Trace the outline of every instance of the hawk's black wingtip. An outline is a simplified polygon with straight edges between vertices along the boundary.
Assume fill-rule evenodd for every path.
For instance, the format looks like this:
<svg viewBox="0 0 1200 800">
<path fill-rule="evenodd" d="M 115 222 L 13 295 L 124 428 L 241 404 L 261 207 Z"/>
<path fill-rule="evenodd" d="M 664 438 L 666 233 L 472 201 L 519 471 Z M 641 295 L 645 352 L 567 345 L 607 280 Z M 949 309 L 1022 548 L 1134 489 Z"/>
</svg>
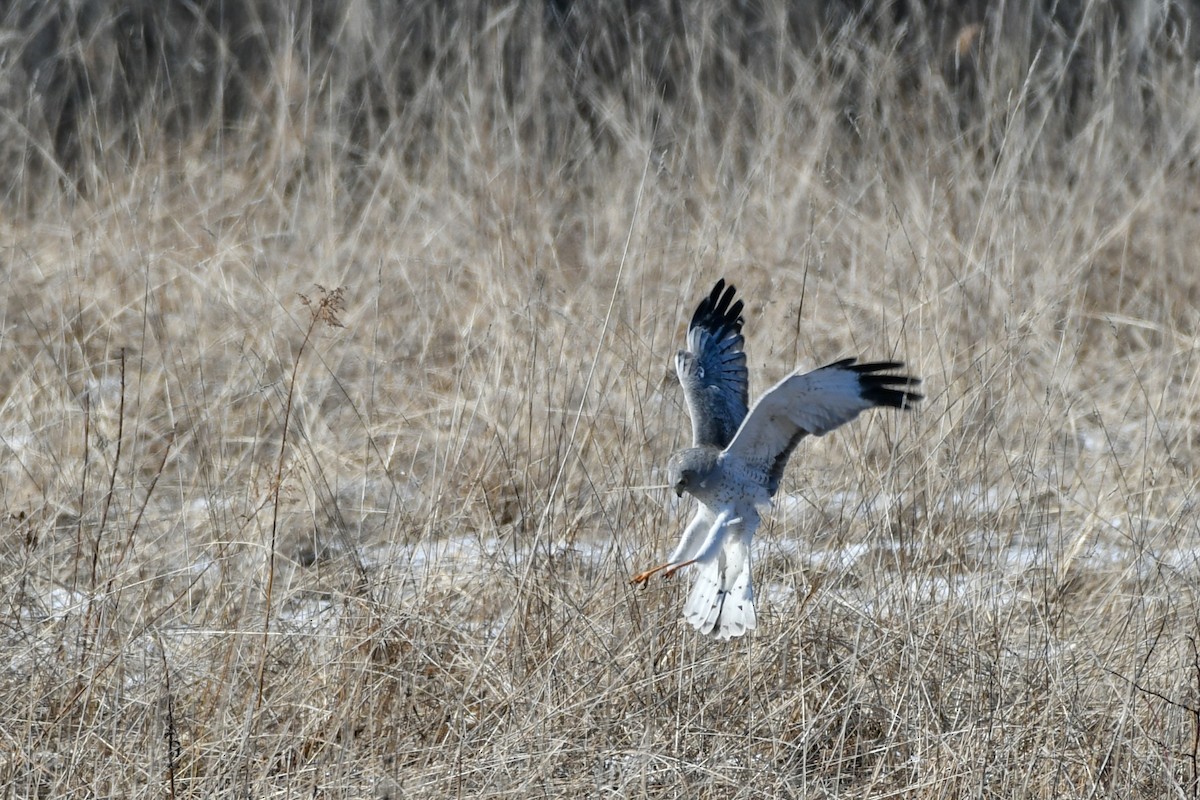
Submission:
<svg viewBox="0 0 1200 800">
<path fill-rule="evenodd" d="M 873 362 L 858 364 L 856 359 L 847 357 L 828 366 L 847 369 L 859 375 L 860 395 L 875 405 L 908 410 L 916 403 L 924 399 L 923 395 L 909 390 L 921 384 L 922 379 L 902 374 L 877 374 L 882 372 L 903 369 L 905 364 L 899 361 Z"/>
<path fill-rule="evenodd" d="M 862 396 L 877 406 L 888 407 L 905 410 L 911 410 L 912 406 L 923 399 L 923 395 L 911 391 L 894 389 L 881 386 L 864 386 L 862 390 Z M 917 383 L 916 379 L 911 379 L 909 383 Z"/>
<path fill-rule="evenodd" d="M 716 283 L 710 293 L 697 307 L 690 324 L 689 328 L 703 327 L 719 337 L 728 331 L 740 333 L 745 320 L 741 315 L 744 305 L 740 299 L 735 300 L 736 292 L 735 286 L 721 278 Z"/>
<path fill-rule="evenodd" d="M 854 369 L 859 373 L 859 381 L 862 396 L 876 405 L 906 410 L 910 409 L 916 403 L 923 399 L 923 395 L 909 390 L 921 384 L 920 378 L 899 374 L 877 374 L 877 371 L 903 368 L 903 362 L 880 362 L 880 363 L 860 365 Z"/>
</svg>

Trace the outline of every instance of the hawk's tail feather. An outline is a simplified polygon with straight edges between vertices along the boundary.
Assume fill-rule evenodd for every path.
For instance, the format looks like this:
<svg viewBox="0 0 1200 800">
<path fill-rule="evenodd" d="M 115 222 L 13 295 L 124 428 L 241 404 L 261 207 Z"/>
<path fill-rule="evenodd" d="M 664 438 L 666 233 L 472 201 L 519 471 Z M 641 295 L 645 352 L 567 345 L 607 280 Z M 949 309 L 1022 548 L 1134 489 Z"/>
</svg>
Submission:
<svg viewBox="0 0 1200 800">
<path fill-rule="evenodd" d="M 725 640 L 741 636 L 755 629 L 757 624 L 751 579 L 751 566 L 747 551 L 745 558 L 734 559 L 737 563 L 729 563 L 724 552 L 719 556 L 699 565 L 698 573 L 683 612 L 685 620 L 703 634 Z"/>
</svg>

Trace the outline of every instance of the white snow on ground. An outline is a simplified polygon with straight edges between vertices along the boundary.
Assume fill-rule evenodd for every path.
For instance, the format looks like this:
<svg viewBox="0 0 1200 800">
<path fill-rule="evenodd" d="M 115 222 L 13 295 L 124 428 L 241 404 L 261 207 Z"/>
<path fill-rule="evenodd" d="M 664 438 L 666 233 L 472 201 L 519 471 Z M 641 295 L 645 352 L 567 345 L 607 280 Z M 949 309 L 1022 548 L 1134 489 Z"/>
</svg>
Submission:
<svg viewBox="0 0 1200 800">
<path fill-rule="evenodd" d="M 975 548 L 968 547 L 967 564 L 949 568 L 941 575 L 936 567 L 897 571 L 897 581 L 877 603 L 894 606 L 897 595 L 906 595 L 914 601 L 940 603 L 961 597 L 1003 605 L 1018 599 L 1023 576 L 1034 570 L 1054 575 L 1065 570 L 1132 570 L 1135 575 L 1163 569 L 1193 572 L 1200 568 L 1200 542 L 1158 548 L 1153 541 L 1135 541 L 1125 532 L 1138 525 L 1134 519 L 1095 519 L 1092 530 L 1073 533 L 1048 527 L 1046 540 L 1015 537 L 1007 531 L 983 526 L 966 535 Z M 519 542 L 513 537 L 457 535 L 363 548 L 357 555 L 368 571 L 387 571 L 386 581 L 399 590 L 390 600 L 399 603 L 423 591 L 429 581 L 462 582 L 464 574 L 483 578 L 497 570 L 517 573 L 548 559 L 566 559 L 574 565 L 593 567 L 601 580 L 623 580 L 632 566 L 653 563 L 665 554 L 692 514 L 692 504 L 672 500 L 667 516 L 673 531 L 656 547 L 631 539 L 552 539 L 542 536 Z M 799 518 L 817 514 L 831 520 L 845 520 L 907 506 L 904 498 L 887 495 L 864 497 L 851 491 L 825 496 L 819 508 L 806 496 L 782 496 L 776 504 L 773 523 L 762 531 L 755 545 L 755 578 L 760 598 L 772 605 L 794 603 L 798 586 L 803 594 L 809 571 L 822 573 L 836 597 L 839 576 L 858 570 L 891 571 L 902 563 L 937 563 L 938 553 L 925 560 L 920 536 L 902 546 L 889 539 L 861 538 L 849 541 L 842 535 L 816 540 L 787 535 Z M 335 637 L 343 605 L 323 595 L 295 595 L 277 606 L 273 626 L 278 633 Z M 23 622 L 43 625 L 85 612 L 90 600 L 86 593 L 53 586 L 24 607 Z M 970 510 L 977 525 L 1015 502 L 1009 491 L 968 485 L 942 500 L 953 516 Z M 215 573 L 221 568 L 206 551 L 182 572 Z M 872 598 L 856 593 L 846 601 L 862 605 L 865 613 L 885 613 Z M 203 501 L 194 501 L 187 513 L 201 518 L 213 510 Z M 202 632 L 180 630 L 179 637 L 192 638 Z M 1169 529 L 1159 520 L 1152 528 Z"/>
</svg>

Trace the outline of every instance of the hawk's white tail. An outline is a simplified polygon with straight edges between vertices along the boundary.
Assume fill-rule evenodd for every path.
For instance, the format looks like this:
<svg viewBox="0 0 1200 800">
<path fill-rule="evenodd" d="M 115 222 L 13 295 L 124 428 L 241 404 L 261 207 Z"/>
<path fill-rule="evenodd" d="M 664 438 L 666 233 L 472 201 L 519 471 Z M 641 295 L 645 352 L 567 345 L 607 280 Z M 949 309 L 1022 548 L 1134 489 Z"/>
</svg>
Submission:
<svg viewBox="0 0 1200 800">
<path fill-rule="evenodd" d="M 702 633 L 720 639 L 729 639 L 741 636 L 757 627 L 753 595 L 750 556 L 748 544 L 743 537 L 728 537 L 720 552 L 709 560 L 698 564 L 698 573 L 683 612 L 685 620 Z"/>
</svg>

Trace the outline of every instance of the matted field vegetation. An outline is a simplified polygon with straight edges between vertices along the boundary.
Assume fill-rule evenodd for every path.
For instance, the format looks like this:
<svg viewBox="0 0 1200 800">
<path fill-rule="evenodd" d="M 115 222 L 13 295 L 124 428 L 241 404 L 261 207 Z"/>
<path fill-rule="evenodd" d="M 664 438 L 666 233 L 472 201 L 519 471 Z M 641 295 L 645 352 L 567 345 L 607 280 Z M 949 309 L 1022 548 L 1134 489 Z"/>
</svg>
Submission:
<svg viewBox="0 0 1200 800">
<path fill-rule="evenodd" d="M 1200 539 L 1196 502 L 1200 448 L 1200 86 L 1192 4 L 1151 2 L 613 3 L 588 12 L 567 3 L 79 3 L 4 3 L 1 72 L 0 581 L 3 585 L 0 780 L 5 797 L 677 797 L 1194 797 L 1200 794 Z M 747 344 L 755 394 L 794 368 L 851 356 L 901 359 L 924 380 L 925 402 L 914 414 L 877 413 L 800 450 L 756 548 L 761 630 L 732 644 L 702 640 L 678 618 L 688 578 L 632 589 L 626 579 L 669 551 L 690 512 L 662 484 L 666 456 L 688 438 L 686 413 L 670 363 L 693 305 L 722 276 L 747 297 Z"/>
</svg>

